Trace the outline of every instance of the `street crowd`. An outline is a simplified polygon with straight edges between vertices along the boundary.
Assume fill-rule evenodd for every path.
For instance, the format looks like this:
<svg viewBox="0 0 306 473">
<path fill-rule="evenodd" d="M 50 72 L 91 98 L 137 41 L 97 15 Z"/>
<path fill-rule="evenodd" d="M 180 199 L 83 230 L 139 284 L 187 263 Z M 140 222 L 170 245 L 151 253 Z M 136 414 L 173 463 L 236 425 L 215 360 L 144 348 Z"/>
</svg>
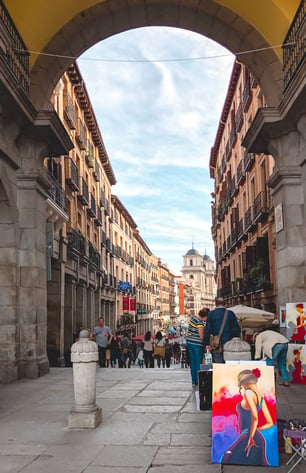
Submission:
<svg viewBox="0 0 306 473">
<path fill-rule="evenodd" d="M 176 363 L 180 363 L 180 354 L 181 350 L 179 342 L 174 340 L 169 340 L 169 337 L 165 336 L 159 330 L 153 338 L 151 331 L 147 331 L 142 341 L 131 339 L 129 333 L 125 332 L 121 335 L 114 335 L 109 327 L 105 325 L 104 318 L 100 317 L 97 325 L 90 334 L 90 338 L 96 342 L 98 347 L 99 361 L 100 368 L 116 367 L 123 368 L 129 368 L 133 365 L 137 364 L 141 368 L 165 367 L 170 368 L 171 362 Z"/>
</svg>

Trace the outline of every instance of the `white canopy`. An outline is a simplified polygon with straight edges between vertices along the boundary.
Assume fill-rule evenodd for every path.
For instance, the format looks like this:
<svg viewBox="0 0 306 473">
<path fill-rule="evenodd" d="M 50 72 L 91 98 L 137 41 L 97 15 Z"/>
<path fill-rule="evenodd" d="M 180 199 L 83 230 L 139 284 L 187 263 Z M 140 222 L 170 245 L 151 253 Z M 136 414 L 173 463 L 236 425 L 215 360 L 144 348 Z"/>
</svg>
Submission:
<svg viewBox="0 0 306 473">
<path fill-rule="evenodd" d="M 242 327 L 253 327 L 255 328 L 260 326 L 271 325 L 274 319 L 276 319 L 276 314 L 263 310 L 243 305 L 237 305 L 232 307 L 228 307 L 228 309 L 234 312 L 236 316 Z"/>
</svg>

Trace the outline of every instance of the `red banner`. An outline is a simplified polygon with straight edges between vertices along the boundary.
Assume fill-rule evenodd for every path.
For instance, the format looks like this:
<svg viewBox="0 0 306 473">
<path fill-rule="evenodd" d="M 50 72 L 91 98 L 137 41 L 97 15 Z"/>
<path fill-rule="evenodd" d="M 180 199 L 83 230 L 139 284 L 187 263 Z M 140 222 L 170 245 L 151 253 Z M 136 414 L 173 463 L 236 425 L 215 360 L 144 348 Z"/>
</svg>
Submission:
<svg viewBox="0 0 306 473">
<path fill-rule="evenodd" d="M 129 297 L 123 297 L 123 311 L 128 311 L 129 309 Z"/>
<path fill-rule="evenodd" d="M 132 311 L 136 311 L 136 298 L 132 298 L 134 299 L 130 299 L 130 310 Z"/>
</svg>

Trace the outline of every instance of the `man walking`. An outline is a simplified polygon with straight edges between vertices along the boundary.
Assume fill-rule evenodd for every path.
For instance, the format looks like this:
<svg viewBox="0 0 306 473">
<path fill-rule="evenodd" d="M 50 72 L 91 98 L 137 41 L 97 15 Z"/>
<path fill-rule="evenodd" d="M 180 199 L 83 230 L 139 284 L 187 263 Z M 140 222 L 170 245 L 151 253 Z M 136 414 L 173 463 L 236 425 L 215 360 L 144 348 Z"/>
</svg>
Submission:
<svg viewBox="0 0 306 473">
<path fill-rule="evenodd" d="M 106 349 L 108 345 L 110 345 L 111 341 L 113 337 L 111 331 L 109 327 L 105 326 L 103 317 L 100 317 L 98 321 L 98 326 L 95 327 L 93 331 L 94 339 L 96 342 L 98 346 L 99 362 L 99 366 L 101 367 L 105 367 L 106 363 Z"/>
<path fill-rule="evenodd" d="M 281 375 L 281 380 L 278 385 L 289 387 L 287 368 L 286 370 L 286 361 L 287 357 L 288 347 L 289 340 L 281 334 L 273 330 L 266 330 L 256 335 L 255 346 L 255 359 L 260 359 L 263 352 L 266 357 L 266 364 L 270 366 L 278 367 Z"/>
<path fill-rule="evenodd" d="M 215 302 L 216 304 L 216 308 L 209 312 L 204 333 L 204 343 L 205 349 L 211 350 L 210 343 L 210 335 L 216 336 L 219 334 L 222 323 L 226 309 L 224 305 L 224 301 L 223 298 L 217 297 Z M 213 360 L 214 363 L 224 363 L 223 352 L 223 347 L 226 342 L 230 340 L 234 337 L 240 337 L 241 330 L 235 315 L 231 310 L 227 310 L 227 314 L 226 319 L 220 340 L 221 350 L 220 352 L 212 352 Z"/>
</svg>

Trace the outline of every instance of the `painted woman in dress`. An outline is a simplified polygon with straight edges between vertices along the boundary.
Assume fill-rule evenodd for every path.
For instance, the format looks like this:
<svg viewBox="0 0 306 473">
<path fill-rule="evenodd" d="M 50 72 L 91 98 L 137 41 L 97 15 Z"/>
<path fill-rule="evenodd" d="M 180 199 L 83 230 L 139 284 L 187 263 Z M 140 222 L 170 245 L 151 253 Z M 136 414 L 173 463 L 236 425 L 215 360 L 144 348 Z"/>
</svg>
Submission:
<svg viewBox="0 0 306 473">
<path fill-rule="evenodd" d="M 223 455 L 220 462 L 223 463 L 253 465 L 269 465 L 266 454 L 266 443 L 264 438 L 260 431 L 274 426 L 273 421 L 264 398 L 259 391 L 257 384 L 259 378 L 261 374 L 259 368 L 251 370 L 247 368 L 239 373 L 237 379 L 239 390 L 243 398 L 236 408 L 238 414 L 239 436 L 232 444 Z M 258 423 L 259 412 L 262 412 L 265 422 L 259 428 Z"/>
</svg>

